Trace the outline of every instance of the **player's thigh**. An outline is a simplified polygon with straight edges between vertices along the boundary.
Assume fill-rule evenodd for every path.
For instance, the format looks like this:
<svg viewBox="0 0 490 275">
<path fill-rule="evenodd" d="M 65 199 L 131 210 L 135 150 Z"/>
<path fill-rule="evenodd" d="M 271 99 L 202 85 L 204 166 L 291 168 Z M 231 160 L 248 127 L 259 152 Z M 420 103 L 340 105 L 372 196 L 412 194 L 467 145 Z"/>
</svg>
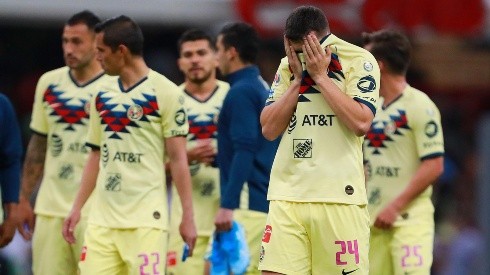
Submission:
<svg viewBox="0 0 490 275">
<path fill-rule="evenodd" d="M 429 275 L 433 259 L 434 226 L 434 225 L 430 221 L 425 224 L 414 225 L 397 227 L 394 233 L 392 242 L 393 264 L 394 270 L 393 274 L 398 275 L 408 274 L 425 275 Z"/>
<path fill-rule="evenodd" d="M 300 203 L 296 203 L 281 201 L 271 201 L 265 227 L 262 238 L 259 265 L 259 269 L 263 271 L 268 271 L 286 274 L 311 274 L 310 257 L 311 259 L 309 237 L 297 214 L 301 212 Z"/>
<path fill-rule="evenodd" d="M 101 275 L 124 274 L 126 273 L 125 265 L 121 257 L 116 244 L 114 241 L 118 233 L 116 229 L 111 229 L 106 227 L 102 227 L 89 224 L 85 232 L 85 242 L 79 264 L 80 275 L 89 275 L 96 274 Z"/>
<path fill-rule="evenodd" d="M 344 274 L 354 271 L 357 275 L 369 273 L 369 215 L 365 206 L 342 204 L 318 203 L 308 203 L 309 208 L 302 211 L 309 214 L 308 220 L 306 220 L 308 236 L 310 236 L 312 256 L 311 260 L 312 264 L 312 274 Z"/>
<path fill-rule="evenodd" d="M 182 262 L 182 255 L 184 243 L 182 239 L 179 234 L 178 238 L 169 238 L 169 248 L 167 254 L 167 275 L 174 275 L 197 274 L 204 274 L 205 259 L 205 255 L 208 248 L 211 237 L 209 236 L 198 236 L 195 244 L 192 257 L 188 257 L 185 262 Z"/>
<path fill-rule="evenodd" d="M 33 263 L 32 268 L 34 274 L 77 274 L 77 265 L 83 240 L 80 236 L 79 232 L 83 232 L 82 228 L 77 227 L 76 231 L 77 243 L 73 245 L 68 244 L 64 239 L 61 232 L 64 219 L 59 217 L 46 216 L 42 215 L 37 215 L 36 220 L 36 226 L 33 237 L 32 244 Z"/>
<path fill-rule="evenodd" d="M 138 228 L 134 229 L 120 230 L 115 241 L 120 251 L 120 255 L 127 266 L 128 274 L 146 274 L 150 275 L 157 274 L 164 274 L 166 262 L 166 255 L 168 243 L 168 232 L 163 230 L 152 228 Z"/>
<path fill-rule="evenodd" d="M 370 274 L 387 275 L 393 275 L 393 261 L 391 251 L 391 246 L 393 233 L 393 230 L 383 230 L 375 227 L 371 227 L 370 245 L 369 254 L 369 266 Z"/>
<path fill-rule="evenodd" d="M 250 263 L 247 269 L 246 274 L 262 274 L 258 269 L 258 265 L 260 256 L 260 252 L 261 242 L 263 234 L 263 230 L 265 223 L 266 225 L 267 214 L 262 212 L 247 210 L 239 209 L 234 211 L 234 216 L 235 220 L 243 226 L 245 233 L 250 254 Z"/>
</svg>

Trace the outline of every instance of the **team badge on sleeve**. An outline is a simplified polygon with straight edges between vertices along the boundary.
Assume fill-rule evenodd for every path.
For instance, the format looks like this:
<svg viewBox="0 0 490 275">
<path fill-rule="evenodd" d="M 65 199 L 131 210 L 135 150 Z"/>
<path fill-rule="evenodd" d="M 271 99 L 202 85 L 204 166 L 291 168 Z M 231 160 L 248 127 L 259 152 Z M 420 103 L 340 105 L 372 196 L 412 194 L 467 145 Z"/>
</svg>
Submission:
<svg viewBox="0 0 490 275">
<path fill-rule="evenodd" d="M 437 135 L 438 131 L 438 127 L 436 123 L 433 121 L 431 121 L 427 123 L 425 127 L 425 133 L 427 137 L 431 138 Z"/>
<path fill-rule="evenodd" d="M 176 112 L 175 117 L 175 121 L 177 124 L 177 125 L 181 126 L 185 123 L 186 119 L 186 114 L 184 110 L 185 109 L 180 109 Z"/>
<path fill-rule="evenodd" d="M 365 61 L 363 65 L 363 68 L 367 71 L 369 72 L 373 70 L 373 64 L 371 62 L 367 61 Z"/>
<path fill-rule="evenodd" d="M 357 86 L 359 90 L 363 93 L 373 92 L 376 88 L 376 82 L 373 76 L 369 75 L 368 76 L 362 77 L 358 82 Z"/>
</svg>

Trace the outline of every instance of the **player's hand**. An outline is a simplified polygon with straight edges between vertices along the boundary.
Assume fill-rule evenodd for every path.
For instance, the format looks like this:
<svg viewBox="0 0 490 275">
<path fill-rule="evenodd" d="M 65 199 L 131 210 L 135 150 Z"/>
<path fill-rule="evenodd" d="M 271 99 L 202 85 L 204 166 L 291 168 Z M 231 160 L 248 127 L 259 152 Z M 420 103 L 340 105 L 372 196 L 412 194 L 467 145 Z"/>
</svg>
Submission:
<svg viewBox="0 0 490 275">
<path fill-rule="evenodd" d="M 388 204 L 378 215 L 375 221 L 374 226 L 378 228 L 388 230 L 386 229 L 391 229 L 399 214 L 399 210 L 394 206 L 392 204 Z"/>
<path fill-rule="evenodd" d="M 233 218 L 233 210 L 224 208 L 220 208 L 216 216 L 215 221 L 216 230 L 219 231 L 227 231 L 231 230 L 232 226 Z"/>
<path fill-rule="evenodd" d="M 73 208 L 69 215 L 65 220 L 63 224 L 62 233 L 63 236 L 65 240 L 66 241 L 70 244 L 74 244 L 76 241 L 74 234 L 76 226 L 80 220 L 81 215 L 80 210 L 74 209 Z"/>
<path fill-rule="evenodd" d="M 301 80 L 303 69 L 300 61 L 294 49 L 288 39 L 284 36 L 284 44 L 285 50 L 288 60 L 289 66 L 293 74 L 295 79 Z"/>
<path fill-rule="evenodd" d="M 309 74 L 316 83 L 318 79 L 323 77 L 327 77 L 326 73 L 331 60 L 331 51 L 329 47 L 323 49 L 315 34 L 310 33 L 303 38 L 304 43 L 303 46 L 303 51 L 305 58 L 306 64 L 306 68 Z"/>
<path fill-rule="evenodd" d="M 184 216 L 179 227 L 179 231 L 183 240 L 189 247 L 189 252 L 188 257 L 192 256 L 193 252 L 193 251 L 197 237 L 197 232 L 195 224 L 193 218 L 184 219 L 186 218 Z"/>
<path fill-rule="evenodd" d="M 210 165 L 214 160 L 216 155 L 216 151 L 214 147 L 212 145 L 212 140 L 210 139 L 199 139 L 201 140 L 197 140 L 197 145 L 193 148 L 187 152 L 188 158 L 189 163 L 195 162 L 202 163 L 206 165 Z"/>
<path fill-rule="evenodd" d="M 15 234 L 16 229 L 19 223 L 18 214 L 18 207 L 17 203 L 8 203 L 6 209 L 6 213 L 7 215 L 4 221 L 0 226 L 0 248 L 5 246 L 10 243 L 13 238 Z"/>
<path fill-rule="evenodd" d="M 17 228 L 22 237 L 27 241 L 32 239 L 32 235 L 34 230 L 35 224 L 35 215 L 29 200 L 21 196 L 19 201 L 18 210 L 19 224 Z"/>
</svg>

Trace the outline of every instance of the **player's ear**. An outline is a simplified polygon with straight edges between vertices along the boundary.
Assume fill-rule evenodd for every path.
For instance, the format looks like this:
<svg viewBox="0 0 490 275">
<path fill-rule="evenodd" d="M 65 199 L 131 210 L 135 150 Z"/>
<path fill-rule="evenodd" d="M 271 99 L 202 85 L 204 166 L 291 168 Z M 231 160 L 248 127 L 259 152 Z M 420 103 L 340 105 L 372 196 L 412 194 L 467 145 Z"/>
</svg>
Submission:
<svg viewBox="0 0 490 275">
<path fill-rule="evenodd" d="M 232 46 L 230 46 L 226 51 L 226 53 L 229 58 L 229 59 L 233 59 L 234 58 L 239 57 L 239 54 L 236 48 Z"/>
<path fill-rule="evenodd" d="M 129 49 L 125 46 L 126 45 L 121 44 L 117 47 L 116 52 L 117 52 L 121 53 L 125 55 L 130 53 Z"/>
</svg>

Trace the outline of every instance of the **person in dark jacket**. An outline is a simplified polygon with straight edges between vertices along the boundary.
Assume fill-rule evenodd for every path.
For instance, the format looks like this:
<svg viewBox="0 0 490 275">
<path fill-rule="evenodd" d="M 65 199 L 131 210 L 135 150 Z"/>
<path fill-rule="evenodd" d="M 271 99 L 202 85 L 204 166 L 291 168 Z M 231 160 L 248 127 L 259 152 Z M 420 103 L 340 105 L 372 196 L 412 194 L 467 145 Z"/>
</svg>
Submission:
<svg viewBox="0 0 490 275">
<path fill-rule="evenodd" d="M 19 199 L 20 181 L 20 172 L 22 153 L 21 137 L 19 128 L 14 110 L 8 98 L 0 93 L 0 190 L 1 194 L 0 201 L 0 227 L 0 247 L 3 247 L 10 243 L 14 236 L 19 221 L 16 213 Z"/>
<path fill-rule="evenodd" d="M 234 219 L 244 226 L 251 259 L 247 274 L 261 274 L 258 270 L 259 253 L 263 227 L 265 223 L 269 205 L 267 199 L 267 194 L 270 171 L 279 141 L 267 141 L 262 135 L 259 117 L 268 96 L 268 84 L 263 80 L 255 63 L 258 51 L 258 36 L 255 30 L 249 25 L 245 23 L 231 23 L 222 29 L 217 38 L 217 57 L 221 74 L 225 76 L 230 85 L 230 89 L 224 101 L 218 120 L 218 164 L 220 168 L 221 196 L 220 208 L 215 219 L 216 231 L 229 231 Z"/>
</svg>

